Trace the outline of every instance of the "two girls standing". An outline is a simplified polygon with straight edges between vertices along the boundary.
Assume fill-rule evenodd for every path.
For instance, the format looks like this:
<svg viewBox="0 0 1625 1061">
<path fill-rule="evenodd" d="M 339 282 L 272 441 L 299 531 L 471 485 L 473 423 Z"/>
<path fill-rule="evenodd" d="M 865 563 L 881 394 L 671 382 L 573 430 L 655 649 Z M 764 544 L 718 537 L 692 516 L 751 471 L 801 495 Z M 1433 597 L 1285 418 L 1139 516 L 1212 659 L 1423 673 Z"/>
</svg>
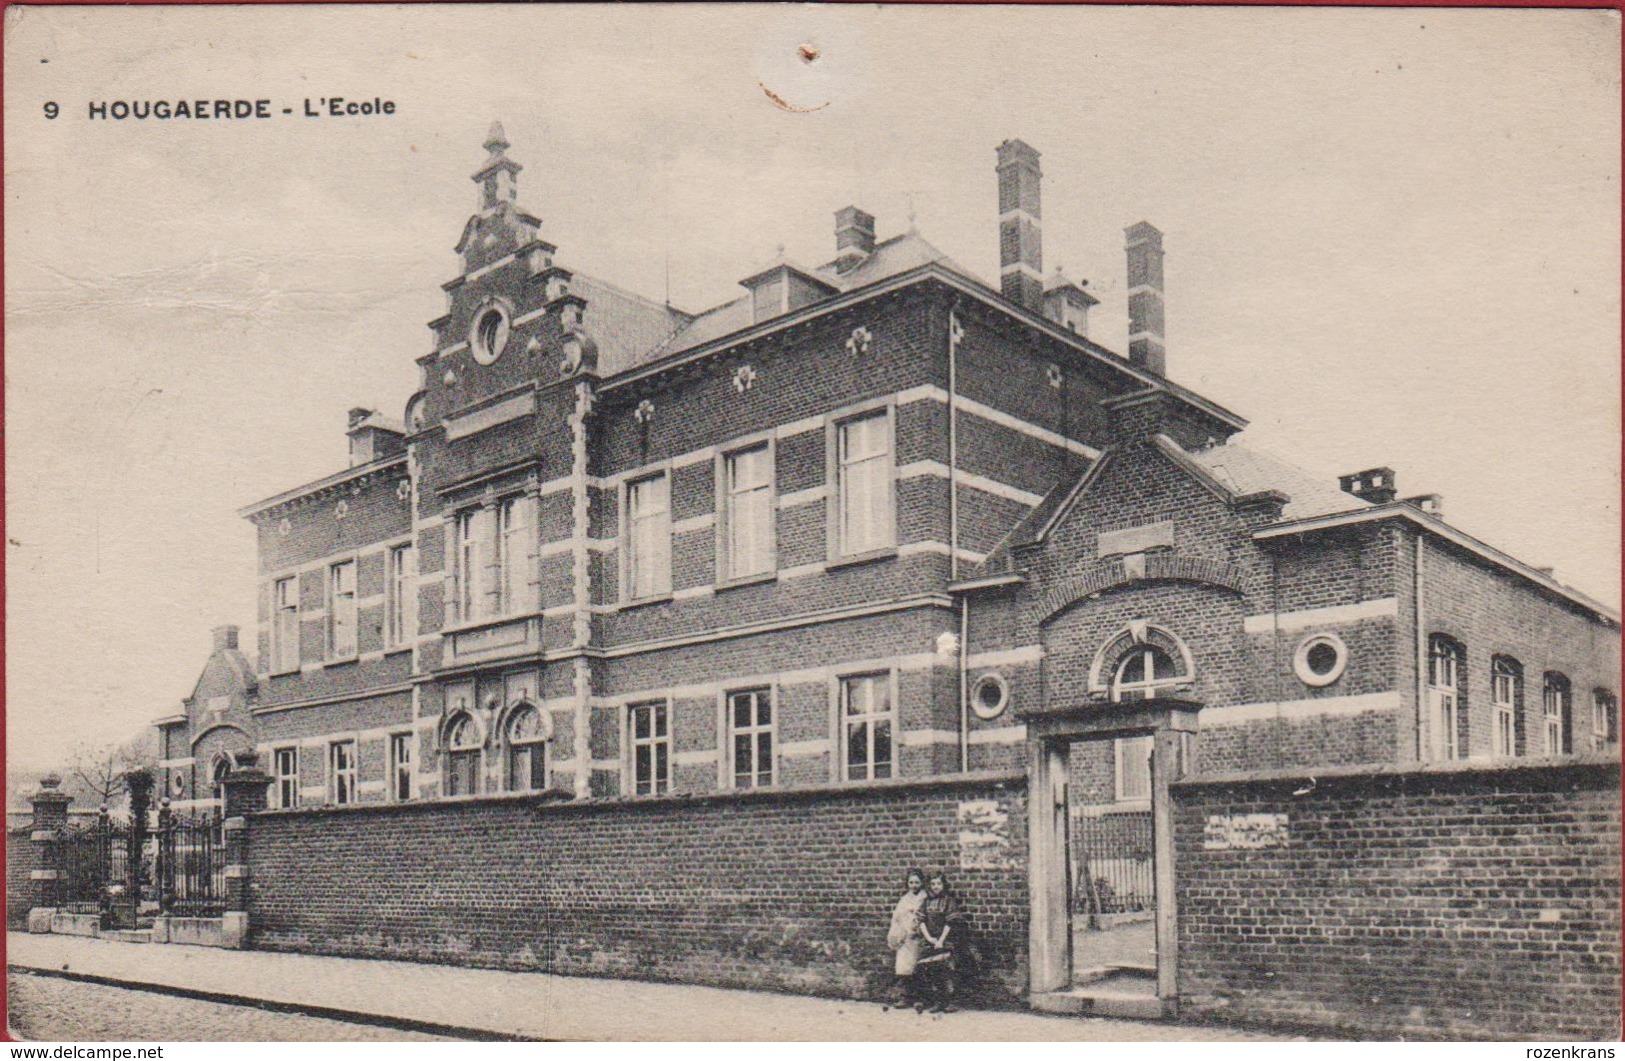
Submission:
<svg viewBox="0 0 1625 1061">
<path fill-rule="evenodd" d="M 893 1004 L 901 1008 L 911 1005 L 921 1013 L 929 1006 L 932 1012 L 952 1012 L 955 991 L 956 949 L 962 946 L 963 916 L 957 898 L 953 895 L 946 874 L 939 870 L 926 876 L 916 869 L 909 869 L 906 878 L 906 892 L 894 908 L 887 943 L 896 953 L 895 968 L 898 989 Z"/>
</svg>

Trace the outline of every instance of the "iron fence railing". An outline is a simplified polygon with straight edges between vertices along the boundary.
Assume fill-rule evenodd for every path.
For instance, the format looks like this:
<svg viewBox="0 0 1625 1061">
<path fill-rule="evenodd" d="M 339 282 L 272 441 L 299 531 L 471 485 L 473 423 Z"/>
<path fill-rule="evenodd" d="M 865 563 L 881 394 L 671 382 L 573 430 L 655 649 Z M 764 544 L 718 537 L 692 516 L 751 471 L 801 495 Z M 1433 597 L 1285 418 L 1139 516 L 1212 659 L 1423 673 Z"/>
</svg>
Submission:
<svg viewBox="0 0 1625 1061">
<path fill-rule="evenodd" d="M 1134 914 L 1152 911 L 1155 905 L 1152 824 L 1152 813 L 1148 810 L 1095 815 L 1075 815 L 1071 821 L 1072 879 L 1074 883 L 1073 909 L 1097 926 L 1101 915 Z"/>
<path fill-rule="evenodd" d="M 174 816 L 165 808 L 157 814 L 156 828 L 148 830 L 143 823 L 116 821 L 105 813 L 93 824 L 63 831 L 57 836 L 60 889 L 59 902 L 70 912 L 100 914 L 104 927 L 134 927 L 153 913 L 183 916 L 218 916 L 226 904 L 226 853 L 220 815 Z"/>
<path fill-rule="evenodd" d="M 167 912 L 182 916 L 217 916 L 224 908 L 226 892 L 225 877 L 226 853 L 219 816 L 175 817 L 158 831 L 159 898 L 161 907 Z"/>
<path fill-rule="evenodd" d="M 105 846 L 106 822 L 100 821 L 87 825 L 65 830 L 57 837 L 58 853 L 59 901 L 67 911 L 82 913 L 100 913 L 105 894 L 106 869 Z"/>
</svg>

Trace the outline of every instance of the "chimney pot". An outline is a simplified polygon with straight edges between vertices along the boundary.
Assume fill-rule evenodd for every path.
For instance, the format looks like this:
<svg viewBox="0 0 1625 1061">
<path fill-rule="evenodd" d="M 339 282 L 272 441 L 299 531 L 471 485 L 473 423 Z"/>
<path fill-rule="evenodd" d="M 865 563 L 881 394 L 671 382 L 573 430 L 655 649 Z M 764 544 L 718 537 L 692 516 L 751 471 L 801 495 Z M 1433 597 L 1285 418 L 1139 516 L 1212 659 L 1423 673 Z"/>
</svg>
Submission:
<svg viewBox="0 0 1625 1061">
<path fill-rule="evenodd" d="M 1442 496 L 1436 493 L 1424 494 L 1403 498 L 1404 501 L 1431 515 L 1442 518 L 1443 513 L 1442 506 Z"/>
<path fill-rule="evenodd" d="M 1044 284 L 1042 260 L 1040 153 L 1021 140 L 1006 140 L 996 147 L 997 163 L 1001 294 L 1037 313 L 1043 312 Z"/>
<path fill-rule="evenodd" d="M 1391 468 L 1379 467 L 1345 475 L 1339 477 L 1340 486 L 1344 491 L 1362 499 L 1377 504 L 1385 504 L 1393 501 L 1397 495 L 1397 489 L 1395 483 L 1395 474 Z"/>
<path fill-rule="evenodd" d="M 835 213 L 836 227 L 837 273 L 845 274 L 860 265 L 873 253 L 876 245 L 874 216 L 850 204 Z"/>
<path fill-rule="evenodd" d="M 234 649 L 238 649 L 239 628 L 235 625 L 224 625 L 212 629 L 213 650 L 217 651 Z"/>
</svg>

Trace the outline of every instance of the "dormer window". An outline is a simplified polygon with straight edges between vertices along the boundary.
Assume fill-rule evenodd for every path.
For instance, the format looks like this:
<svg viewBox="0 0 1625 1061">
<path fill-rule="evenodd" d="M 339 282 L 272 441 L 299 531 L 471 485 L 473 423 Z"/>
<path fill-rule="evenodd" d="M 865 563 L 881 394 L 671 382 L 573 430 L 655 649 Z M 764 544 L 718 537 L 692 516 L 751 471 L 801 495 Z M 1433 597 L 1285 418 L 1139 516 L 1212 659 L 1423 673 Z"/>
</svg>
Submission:
<svg viewBox="0 0 1625 1061">
<path fill-rule="evenodd" d="M 782 246 L 779 257 L 773 264 L 740 282 L 750 292 L 752 320 L 758 323 L 789 312 L 832 295 L 838 290 L 815 275 L 794 265 L 783 258 Z"/>
</svg>

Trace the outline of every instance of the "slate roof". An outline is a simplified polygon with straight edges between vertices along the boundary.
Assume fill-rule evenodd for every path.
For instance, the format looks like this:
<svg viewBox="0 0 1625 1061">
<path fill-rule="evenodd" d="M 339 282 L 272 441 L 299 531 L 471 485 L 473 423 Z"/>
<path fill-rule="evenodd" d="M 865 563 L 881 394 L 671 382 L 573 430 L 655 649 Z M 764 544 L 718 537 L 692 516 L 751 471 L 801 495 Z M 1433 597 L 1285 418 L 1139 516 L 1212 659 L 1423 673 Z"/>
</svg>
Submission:
<svg viewBox="0 0 1625 1061">
<path fill-rule="evenodd" d="M 865 286 L 909 271 L 935 261 L 981 286 L 986 284 L 913 231 L 877 244 L 873 253 L 860 265 L 844 274 L 839 273 L 833 261 L 814 269 L 813 275 L 842 292 Z M 670 334 L 665 342 L 637 361 L 615 367 L 617 371 L 698 347 L 753 324 L 750 295 L 746 294 L 695 316 Z M 606 369 L 602 373 L 607 376 L 612 373 Z"/>
<path fill-rule="evenodd" d="M 642 364 L 666 341 L 694 320 L 690 315 L 585 274 L 573 273 L 569 290 L 587 301 L 581 325 L 598 345 L 600 374 L 607 377 Z"/>
<path fill-rule="evenodd" d="M 1326 480 L 1266 451 L 1235 440 L 1188 455 L 1239 496 L 1271 489 L 1287 494 L 1291 500 L 1284 508 L 1282 519 L 1291 520 L 1350 511 L 1370 507 L 1371 503 L 1342 490 L 1335 480 Z"/>
<path fill-rule="evenodd" d="M 1275 489 L 1291 498 L 1283 508 L 1282 521 L 1287 521 L 1370 508 L 1371 503 L 1343 491 L 1335 481 L 1327 481 L 1268 452 L 1234 440 L 1198 452 L 1182 451 L 1185 459 L 1192 461 L 1237 496 Z M 1067 505 L 1093 469 L 1093 464 L 1082 466 L 1047 492 L 1041 501 L 1013 527 L 971 577 L 984 578 L 1015 573 L 1013 551 L 1036 542 L 1046 525 Z"/>
</svg>

